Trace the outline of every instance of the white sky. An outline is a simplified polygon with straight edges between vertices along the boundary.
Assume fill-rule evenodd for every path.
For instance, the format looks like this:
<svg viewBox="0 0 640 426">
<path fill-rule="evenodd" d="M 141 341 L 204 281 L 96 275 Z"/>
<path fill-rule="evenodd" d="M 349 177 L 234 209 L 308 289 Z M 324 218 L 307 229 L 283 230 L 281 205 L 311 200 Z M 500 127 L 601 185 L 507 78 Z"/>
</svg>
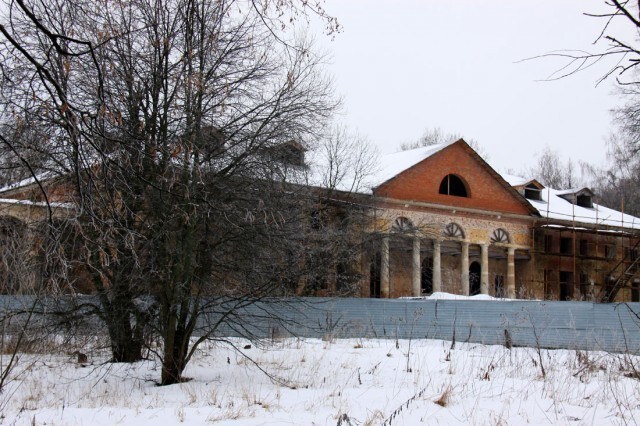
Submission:
<svg viewBox="0 0 640 426">
<path fill-rule="evenodd" d="M 549 58 L 516 63 L 522 59 L 556 50 L 571 49 L 598 50 L 592 44 L 605 22 L 599 19 L 583 16 L 583 12 L 602 11 L 602 0 L 458 0 L 454 1 L 326 0 L 327 13 L 338 17 L 344 31 L 331 40 L 325 36 L 317 36 L 317 41 L 334 58 L 330 69 L 334 76 L 338 92 L 344 97 L 345 113 L 342 121 L 377 145 L 382 153 L 395 152 L 400 144 L 418 138 L 427 127 L 437 127 L 477 140 L 488 154 L 490 164 L 503 173 L 510 168 L 517 171 L 534 164 L 535 156 L 548 145 L 563 157 L 600 164 L 604 161 L 606 150 L 604 141 L 612 128 L 610 110 L 621 103 L 610 80 L 596 87 L 596 81 L 608 68 L 603 64 L 577 75 L 557 81 L 538 81 L 546 78 L 562 64 Z"/>
</svg>

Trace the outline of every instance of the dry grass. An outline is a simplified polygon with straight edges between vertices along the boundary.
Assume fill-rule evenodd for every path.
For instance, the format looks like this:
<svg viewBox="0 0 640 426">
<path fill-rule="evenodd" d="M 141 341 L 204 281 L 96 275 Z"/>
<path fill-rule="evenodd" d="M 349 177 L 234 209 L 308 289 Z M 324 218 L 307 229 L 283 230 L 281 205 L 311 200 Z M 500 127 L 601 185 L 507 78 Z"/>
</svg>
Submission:
<svg viewBox="0 0 640 426">
<path fill-rule="evenodd" d="M 452 394 L 452 389 L 451 384 L 447 385 L 438 399 L 433 402 L 439 406 L 444 407 L 448 406 L 451 400 Z"/>
</svg>

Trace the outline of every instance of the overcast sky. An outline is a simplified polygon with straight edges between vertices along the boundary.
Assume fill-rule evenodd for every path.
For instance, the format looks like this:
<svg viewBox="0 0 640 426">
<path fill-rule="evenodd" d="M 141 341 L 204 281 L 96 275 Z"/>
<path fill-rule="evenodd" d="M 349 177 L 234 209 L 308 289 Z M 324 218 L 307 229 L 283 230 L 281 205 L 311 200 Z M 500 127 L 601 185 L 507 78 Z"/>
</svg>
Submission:
<svg viewBox="0 0 640 426">
<path fill-rule="evenodd" d="M 533 165 L 536 155 L 548 145 L 563 157 L 595 163 L 603 163 L 606 150 L 604 141 L 611 130 L 611 109 L 620 104 L 611 81 L 596 86 L 596 82 L 610 64 L 594 67 L 588 71 L 557 81 L 542 81 L 562 64 L 549 58 L 519 62 L 523 59 L 555 50 L 570 49 L 598 50 L 592 44 L 604 24 L 601 20 L 583 16 L 583 12 L 602 11 L 602 0 L 458 0 L 454 1 L 326 0 L 326 10 L 339 19 L 344 30 L 331 41 L 327 36 L 317 36 L 317 41 L 333 56 L 331 68 L 338 91 L 344 98 L 345 113 L 342 120 L 377 145 L 382 153 L 395 152 L 400 144 L 418 138 L 427 127 L 437 127 L 477 140 L 489 156 L 490 164 L 503 173 L 509 168 L 517 170 Z"/>
</svg>

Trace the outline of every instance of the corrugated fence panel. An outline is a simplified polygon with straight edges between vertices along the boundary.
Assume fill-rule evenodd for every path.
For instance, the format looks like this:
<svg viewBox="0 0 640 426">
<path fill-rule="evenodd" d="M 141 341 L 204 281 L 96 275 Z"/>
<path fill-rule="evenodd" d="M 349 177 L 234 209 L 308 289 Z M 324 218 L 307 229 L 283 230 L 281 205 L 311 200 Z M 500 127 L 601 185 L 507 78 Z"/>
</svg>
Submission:
<svg viewBox="0 0 640 426">
<path fill-rule="evenodd" d="M 223 336 L 252 336 L 262 338 L 275 338 L 291 336 L 322 338 L 360 338 L 439 339 L 475 343 L 504 345 L 508 341 L 514 346 L 574 349 L 640 353 L 640 303 L 598 304 L 583 302 L 445 300 L 405 299 L 335 298 L 291 298 L 287 299 L 274 299 L 238 306 L 236 301 L 215 300 L 209 304 L 212 310 L 200 319 L 195 334 L 200 335 L 208 330 L 217 329 L 217 334 Z M 2 296 L 0 300 L 0 311 L 28 310 L 32 303 L 30 297 Z M 40 325 L 47 323 L 49 303 L 43 300 L 39 306 L 45 314 L 39 316 Z M 104 332 L 104 327 L 95 319 L 95 326 L 90 328 L 92 333 Z M 223 317 L 222 326 L 216 325 Z M 16 327 L 20 321 L 13 321 Z"/>
<path fill-rule="evenodd" d="M 270 309 L 273 320 L 269 321 L 255 320 L 264 316 L 256 316 L 256 312 L 266 310 L 262 305 L 248 306 L 241 316 L 257 335 L 264 337 L 298 336 L 320 338 L 355 338 L 364 337 L 414 339 L 430 338 L 475 343 L 505 345 L 508 339 L 513 346 L 599 350 L 640 353 L 640 320 L 637 315 L 640 311 L 640 303 L 616 304 L 596 304 L 584 302 L 434 300 L 404 299 L 346 299 L 301 298 L 301 299 L 274 300 Z"/>
</svg>

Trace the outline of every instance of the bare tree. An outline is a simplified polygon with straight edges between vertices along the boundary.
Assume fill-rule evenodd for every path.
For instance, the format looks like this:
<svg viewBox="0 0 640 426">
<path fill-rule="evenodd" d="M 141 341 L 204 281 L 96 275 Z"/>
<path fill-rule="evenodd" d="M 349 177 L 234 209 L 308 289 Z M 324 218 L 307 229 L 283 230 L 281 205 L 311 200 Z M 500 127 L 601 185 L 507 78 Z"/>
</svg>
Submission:
<svg viewBox="0 0 640 426">
<path fill-rule="evenodd" d="M 640 11 L 637 3 L 629 0 L 606 0 L 601 2 L 601 11 L 586 11 L 583 15 L 602 20 L 602 29 L 593 42 L 596 49 L 592 51 L 576 50 L 560 50 L 533 57 L 525 60 L 544 58 L 557 58 L 563 61 L 563 65 L 549 76 L 547 80 L 558 80 L 590 68 L 599 63 L 604 67 L 605 71 L 598 80 L 598 84 L 610 77 L 614 77 L 619 85 L 634 84 L 637 80 L 633 72 L 638 64 L 640 57 L 640 46 L 638 46 L 637 31 L 640 27 Z"/>
<path fill-rule="evenodd" d="M 295 183 L 295 167 L 279 154 L 292 143 L 312 145 L 335 107 L 330 86 L 318 67 L 323 63 L 306 42 L 294 39 L 283 42 L 269 11 L 299 13 L 309 7 L 307 2 L 212 2 L 188 0 L 113 2 L 56 1 L 48 2 L 18 0 L 7 5 L 9 25 L 0 26 L 4 74 L 11 85 L 12 97 L 4 97 L 7 124 L 16 113 L 55 130 L 48 149 L 68 187 L 67 195 L 83 214 L 64 223 L 62 234 L 70 268 L 87 278 L 100 303 L 77 306 L 78 311 L 97 313 L 105 322 L 111 339 L 114 361 L 138 360 L 146 329 L 154 331 L 163 341 L 161 384 L 177 383 L 199 343 L 216 336 L 223 324 L 243 328 L 237 317 L 238 309 L 265 297 L 291 292 L 291 283 L 282 278 L 307 242 L 294 237 L 308 221 L 306 206 L 312 198 L 306 189 Z"/>
<path fill-rule="evenodd" d="M 400 150 L 404 151 L 422 147 L 447 143 L 454 142 L 460 139 L 464 139 L 463 135 L 459 133 L 448 133 L 437 127 L 425 129 L 422 136 L 418 139 L 412 142 L 404 143 L 400 144 Z M 488 161 L 489 157 L 486 152 L 475 139 L 470 138 L 465 140 L 482 158 Z"/>
<path fill-rule="evenodd" d="M 313 185 L 315 184 L 332 191 L 337 190 L 348 193 L 365 191 L 371 184 L 369 180 L 377 170 L 378 164 L 378 151 L 365 138 L 360 135 L 352 133 L 343 125 L 337 125 L 321 138 L 319 145 L 313 152 L 314 156 L 312 160 L 318 172 L 318 176 L 311 176 L 317 180 L 309 183 Z"/>
<path fill-rule="evenodd" d="M 635 151 L 634 145 L 627 143 L 620 133 L 613 133 L 608 140 L 607 163 L 602 166 L 589 166 L 585 168 L 590 180 L 592 189 L 598 194 L 598 202 L 603 205 L 636 216 L 640 215 L 640 194 L 637 189 L 637 183 L 640 178 L 640 160 Z"/>
<path fill-rule="evenodd" d="M 521 173 L 525 175 L 529 176 L 538 180 L 545 185 L 555 189 L 569 189 L 579 185 L 581 180 L 575 174 L 575 166 L 570 158 L 564 164 L 557 152 L 547 146 L 537 157 L 536 164 L 529 169 Z"/>
</svg>

